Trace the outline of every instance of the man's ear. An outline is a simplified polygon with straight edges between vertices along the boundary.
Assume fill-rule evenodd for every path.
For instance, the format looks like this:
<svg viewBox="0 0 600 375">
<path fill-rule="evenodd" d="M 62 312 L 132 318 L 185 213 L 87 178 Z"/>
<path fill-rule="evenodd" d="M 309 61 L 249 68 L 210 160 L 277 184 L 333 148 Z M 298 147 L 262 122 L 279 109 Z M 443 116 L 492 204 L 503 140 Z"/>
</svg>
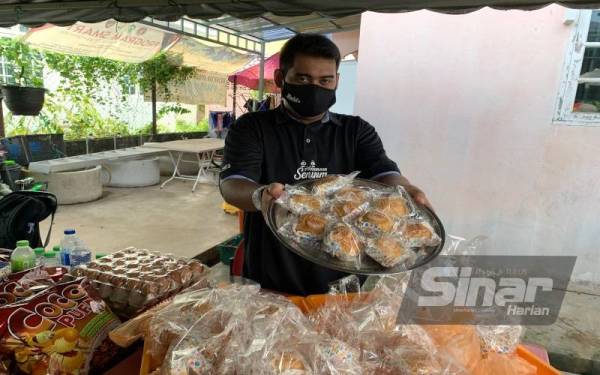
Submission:
<svg viewBox="0 0 600 375">
<path fill-rule="evenodd" d="M 274 79 L 275 83 L 278 88 L 283 88 L 285 77 L 283 70 L 279 69 L 276 69 L 274 73 Z"/>
<path fill-rule="evenodd" d="M 340 74 L 338 73 L 336 73 L 336 85 L 335 89 L 337 90 L 338 86 L 339 88 Z"/>
</svg>

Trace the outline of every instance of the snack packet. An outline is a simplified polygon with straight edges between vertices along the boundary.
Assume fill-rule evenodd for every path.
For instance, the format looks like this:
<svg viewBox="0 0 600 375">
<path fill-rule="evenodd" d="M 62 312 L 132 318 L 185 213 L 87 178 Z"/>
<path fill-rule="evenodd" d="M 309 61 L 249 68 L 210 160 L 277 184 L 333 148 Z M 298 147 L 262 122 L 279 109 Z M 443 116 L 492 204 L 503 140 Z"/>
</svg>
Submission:
<svg viewBox="0 0 600 375">
<path fill-rule="evenodd" d="M 107 332 L 119 323 L 116 317 L 94 291 L 87 279 L 83 278 L 72 281 L 58 284 L 27 300 L 0 308 L 0 351 L 4 363 L 8 363 L 11 374 L 62 374 L 66 375 L 87 374 L 91 368 L 100 369 L 107 365 L 116 353 L 116 346 L 107 340 Z"/>
<path fill-rule="evenodd" d="M 370 257 L 383 266 L 388 268 L 393 267 L 415 256 L 415 254 L 404 242 L 401 237 L 387 234 L 384 234 L 376 238 L 372 238 L 367 241 L 367 245 L 365 251 Z"/>
<path fill-rule="evenodd" d="M 356 221 L 356 225 L 366 236 L 371 237 L 392 233 L 395 229 L 397 225 L 389 216 L 382 212 L 377 210 L 370 209 L 359 217 Z"/>
<path fill-rule="evenodd" d="M 335 257 L 345 261 L 355 261 L 358 268 L 360 264 L 360 257 L 363 246 L 357 232 L 349 225 L 343 222 L 339 222 L 331 225 L 327 228 L 322 247 L 323 251 Z"/>
<path fill-rule="evenodd" d="M 441 240 L 427 220 L 419 219 L 415 219 L 407 222 L 403 229 L 402 234 L 407 243 L 411 247 L 434 246 L 439 244 Z"/>
<path fill-rule="evenodd" d="M 297 216 L 292 216 L 290 221 L 289 221 L 280 228 L 280 233 L 289 238 L 297 242 L 300 246 L 313 249 L 318 248 L 320 243 L 323 238 L 326 226 L 329 220 L 322 214 L 314 212 L 310 212 Z"/>
<path fill-rule="evenodd" d="M 63 278 L 67 271 L 65 267 L 50 267 L 46 268 L 39 266 L 34 268 L 15 273 L 10 274 L 8 278 L 0 283 L 0 306 L 2 306 L 17 302 L 30 297 L 47 289 Z"/>
<path fill-rule="evenodd" d="M 332 194 L 346 186 L 350 184 L 354 178 L 360 174 L 359 170 L 346 175 L 329 175 L 320 179 L 315 181 L 312 186 L 312 193 L 316 195 L 324 196 Z"/>
<path fill-rule="evenodd" d="M 283 194 L 274 202 L 283 206 L 288 210 L 297 215 L 298 215 L 310 212 L 318 212 L 323 208 L 324 204 L 322 197 L 314 195 L 304 188 L 291 185 L 286 185 Z"/>
</svg>

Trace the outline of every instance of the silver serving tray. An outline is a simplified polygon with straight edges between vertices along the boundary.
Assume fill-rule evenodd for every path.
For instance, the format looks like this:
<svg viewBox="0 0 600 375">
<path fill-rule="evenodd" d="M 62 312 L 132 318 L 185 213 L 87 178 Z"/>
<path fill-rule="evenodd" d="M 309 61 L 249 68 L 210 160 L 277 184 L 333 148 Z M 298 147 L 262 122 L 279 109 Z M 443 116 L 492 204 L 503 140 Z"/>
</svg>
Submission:
<svg viewBox="0 0 600 375">
<path fill-rule="evenodd" d="M 435 213 L 426 207 L 415 204 L 418 215 L 427 219 L 441 240 L 440 244 L 436 246 L 421 248 L 416 252 L 417 256 L 413 261 L 408 261 L 391 268 L 387 268 L 376 262 L 366 255 L 361 256 L 361 263 L 358 269 L 354 261 L 346 261 L 333 257 L 319 249 L 304 248 L 294 241 L 281 234 L 279 230 L 292 214 L 285 207 L 272 201 L 267 212 L 267 223 L 276 238 L 290 250 L 300 256 L 308 260 L 327 268 L 349 273 L 365 275 L 382 274 L 391 274 L 409 271 L 425 264 L 436 258 L 444 246 L 445 238 L 445 230 L 440 220 Z M 389 186 L 369 180 L 365 180 L 357 178 L 353 180 L 353 186 L 371 188 L 379 190 L 391 188 Z M 315 180 L 309 180 L 296 184 L 310 190 Z"/>
</svg>

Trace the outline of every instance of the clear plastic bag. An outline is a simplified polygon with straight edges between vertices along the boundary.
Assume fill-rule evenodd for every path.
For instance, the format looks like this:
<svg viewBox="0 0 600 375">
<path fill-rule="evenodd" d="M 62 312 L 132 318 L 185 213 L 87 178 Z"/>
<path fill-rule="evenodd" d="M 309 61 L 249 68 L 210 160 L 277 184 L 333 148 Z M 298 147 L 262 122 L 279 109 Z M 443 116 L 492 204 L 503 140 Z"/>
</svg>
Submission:
<svg viewBox="0 0 600 375">
<path fill-rule="evenodd" d="M 283 194 L 274 202 L 281 205 L 294 214 L 299 215 L 311 212 L 319 212 L 324 207 L 325 203 L 322 197 L 313 194 L 305 188 L 292 185 L 286 185 Z"/>
<path fill-rule="evenodd" d="M 374 192 L 372 207 L 375 209 L 383 212 L 394 220 L 398 220 L 416 216 L 417 212 L 416 207 L 411 197 L 402 186 L 395 186 L 392 191 L 378 191 Z"/>
<path fill-rule="evenodd" d="M 394 232 L 397 227 L 397 223 L 384 213 L 377 210 L 370 209 L 357 218 L 355 225 L 368 237 L 373 237 Z"/>
<path fill-rule="evenodd" d="M 324 235 L 326 226 L 330 220 L 324 215 L 312 212 L 296 216 L 292 215 L 289 221 L 280 227 L 279 231 L 283 236 L 296 242 L 304 248 L 315 249 L 319 248 Z"/>
<path fill-rule="evenodd" d="M 519 325 L 503 325 L 489 326 L 479 325 L 475 327 L 481 339 L 482 350 L 485 352 L 508 353 L 514 353 L 520 341 L 524 328 Z"/>
<path fill-rule="evenodd" d="M 393 267 L 399 264 L 415 257 L 415 253 L 406 245 L 401 237 L 385 234 L 375 238 L 367 239 L 367 245 L 365 249 L 366 254 L 384 267 Z"/>
<path fill-rule="evenodd" d="M 407 244 L 411 247 L 436 246 L 441 242 L 441 240 L 429 222 L 422 219 L 414 219 L 407 222 L 403 227 L 402 234 Z"/>
<path fill-rule="evenodd" d="M 356 230 L 346 223 L 339 222 L 329 225 L 325 233 L 322 247 L 323 251 L 337 258 L 347 261 L 354 261 L 358 269 L 360 267 L 361 257 L 361 253 L 363 248 L 363 244 Z"/>
<path fill-rule="evenodd" d="M 316 195 L 324 196 L 332 194 L 343 188 L 351 183 L 354 178 L 361 173 L 357 171 L 351 173 L 347 175 L 329 175 L 325 177 L 315 181 L 312 186 L 312 193 Z"/>
</svg>

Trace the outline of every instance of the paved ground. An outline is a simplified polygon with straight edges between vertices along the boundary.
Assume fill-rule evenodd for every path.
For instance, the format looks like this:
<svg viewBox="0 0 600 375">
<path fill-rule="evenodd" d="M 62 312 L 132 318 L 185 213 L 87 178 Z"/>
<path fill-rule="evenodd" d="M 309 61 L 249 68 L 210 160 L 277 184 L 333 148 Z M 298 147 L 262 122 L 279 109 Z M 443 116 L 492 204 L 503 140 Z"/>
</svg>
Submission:
<svg viewBox="0 0 600 375">
<path fill-rule="evenodd" d="M 168 252 L 184 256 L 194 256 L 229 238 L 239 232 L 237 217 L 225 214 L 221 208 L 222 199 L 215 185 L 199 184 L 195 193 L 191 192 L 192 182 L 182 181 L 173 181 L 162 190 L 157 186 L 130 189 L 118 188 L 105 188 L 104 196 L 99 200 L 83 204 L 59 206 L 55 219 L 51 240 L 51 244 L 59 244 L 64 228 L 75 228 L 80 236 L 93 250 L 101 252 L 112 252 L 130 246 Z M 48 219 L 42 226 L 42 236 L 45 236 Z"/>
</svg>

